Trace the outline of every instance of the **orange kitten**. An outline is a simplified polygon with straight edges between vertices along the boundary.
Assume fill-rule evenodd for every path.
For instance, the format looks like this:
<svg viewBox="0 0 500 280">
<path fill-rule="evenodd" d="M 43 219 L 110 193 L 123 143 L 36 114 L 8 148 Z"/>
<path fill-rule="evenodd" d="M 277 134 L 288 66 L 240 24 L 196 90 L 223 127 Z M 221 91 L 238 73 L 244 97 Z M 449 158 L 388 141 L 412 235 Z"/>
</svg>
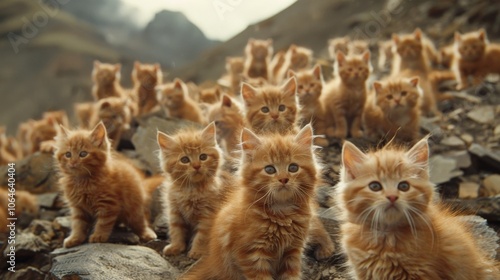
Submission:
<svg viewBox="0 0 500 280">
<path fill-rule="evenodd" d="M 253 78 L 261 77 L 267 80 L 269 79 L 269 74 L 268 68 L 271 58 L 273 54 L 273 43 L 272 39 L 262 40 L 249 39 L 245 49 L 245 58 L 244 69 L 243 74 L 248 77 Z"/>
<path fill-rule="evenodd" d="M 222 189 L 218 174 L 223 162 L 222 153 L 216 142 L 216 127 L 212 121 L 203 131 L 187 130 L 179 132 L 173 136 L 169 136 L 159 131 L 157 140 L 161 150 L 160 157 L 161 167 L 167 178 L 167 200 L 170 244 L 165 247 L 163 251 L 164 255 L 178 255 L 186 250 L 191 235 L 194 236 L 188 256 L 197 259 L 205 252 L 208 239 L 208 233 L 213 220 L 213 216 L 216 212 L 221 202 Z"/>
<path fill-rule="evenodd" d="M 307 123 L 311 123 L 313 126 L 315 134 L 320 135 L 325 135 L 325 127 L 324 110 L 320 100 L 320 98 L 323 86 L 323 79 L 320 65 L 316 65 L 313 69 L 296 73 L 291 70 L 288 73 L 288 77 L 296 76 L 297 82 L 297 92 L 301 108 L 299 112 L 299 122 L 301 127 L 305 126 Z M 323 138 L 314 139 L 316 144 L 322 146 L 328 146 L 328 141 Z"/>
<path fill-rule="evenodd" d="M 92 79 L 94 84 L 92 90 L 92 94 L 95 100 L 99 100 L 106 97 L 120 97 L 124 96 L 124 91 L 120 84 L 120 76 L 121 64 L 106 64 L 95 60 L 94 63 L 94 67 L 92 73 Z"/>
<path fill-rule="evenodd" d="M 441 115 L 436 106 L 436 95 L 438 95 L 434 88 L 429 76 L 431 69 L 431 62 L 429 55 L 431 47 L 426 42 L 420 29 L 417 28 L 412 34 L 400 35 L 393 34 L 393 53 L 394 53 L 391 77 L 410 78 L 417 76 L 421 79 L 419 83 L 423 92 L 423 96 L 421 104 L 421 110 L 423 114 L 428 115 L 432 114 L 437 115 Z"/>
<path fill-rule="evenodd" d="M 242 95 L 245 105 L 245 119 L 248 127 L 258 134 L 269 133 L 279 133 L 284 134 L 297 128 L 297 122 L 299 107 L 297 97 L 297 85 L 296 78 L 292 77 L 285 82 L 283 86 L 267 86 L 260 88 L 255 88 L 245 83 L 242 84 Z"/>
<path fill-rule="evenodd" d="M 71 210 L 72 218 L 71 235 L 64 240 L 64 247 L 68 248 L 82 244 L 87 238 L 89 231 L 93 226 L 93 231 L 89 238 L 89 243 L 98 243 L 107 242 L 115 224 L 124 223 L 143 240 L 148 241 L 156 238 L 156 234 L 149 228 L 144 211 L 145 207 L 144 203 L 145 195 L 141 182 L 142 177 L 134 167 L 126 161 L 115 159 L 111 151 L 104 124 L 100 122 L 92 131 L 84 130 L 69 131 L 62 127 L 58 134 L 55 157 L 57 161 L 61 177 L 59 182 Z"/>
<path fill-rule="evenodd" d="M 242 110 L 240 105 L 238 102 L 226 95 L 223 95 L 221 102 L 215 105 L 209 110 L 208 117 L 208 122 L 215 122 L 217 131 L 217 140 L 228 156 L 233 156 L 233 152 L 239 150 L 239 138 L 244 125 L 244 118 L 242 114 Z"/>
<path fill-rule="evenodd" d="M 380 82 L 374 82 L 373 86 L 374 90 L 369 96 L 366 103 L 363 115 L 363 121 L 366 134 L 376 140 L 383 138 L 390 140 L 394 139 L 402 143 L 415 141 L 419 136 L 419 127 L 420 115 L 419 104 L 422 92 L 418 84 L 419 80 L 418 76 L 411 79 L 404 79 L 392 78 L 386 81 Z"/>
<path fill-rule="evenodd" d="M 439 64 L 446 69 L 450 69 L 451 67 L 451 63 L 453 59 L 454 55 L 454 46 L 455 45 L 451 44 L 440 48 L 439 51 L 440 57 Z"/>
<path fill-rule="evenodd" d="M 132 94 L 137 101 L 138 107 L 138 115 L 143 115 L 147 113 L 152 112 L 158 104 L 156 96 L 155 86 L 162 84 L 162 72 L 159 63 L 151 64 L 142 64 L 136 61 L 134 64 L 134 68 L 132 72 L 132 79 L 134 86 Z"/>
<path fill-rule="evenodd" d="M 296 135 L 272 135 L 259 137 L 246 128 L 241 132 L 243 155 L 238 183 L 234 186 L 236 190 L 227 203 L 217 214 L 210 234 L 208 254 L 192 267 L 181 279 L 301 279 L 301 259 L 314 210 L 314 190 L 320 173 L 317 166 L 312 146 L 313 134 L 311 126 L 307 125 Z"/>
<path fill-rule="evenodd" d="M 157 94 L 157 99 L 168 117 L 183 119 L 199 123 L 203 123 L 202 111 L 194 100 L 190 96 L 186 84 L 180 79 L 176 78 L 174 82 L 162 85 L 156 86 Z"/>
<path fill-rule="evenodd" d="M 325 85 L 321 99 L 324 107 L 326 124 L 327 129 L 326 132 L 328 136 L 344 139 L 350 134 L 353 137 L 360 137 L 364 134 L 361 129 L 361 118 L 367 94 L 367 81 L 371 73 L 372 69 L 370 61 L 370 53 L 366 52 L 361 55 L 350 55 L 346 57 L 342 52 L 338 51 L 334 69 L 336 78 Z"/>
<path fill-rule="evenodd" d="M 56 120 L 52 118 L 48 118 L 46 119 L 37 120 L 32 122 L 32 127 L 29 135 L 30 147 L 30 154 L 41 150 L 42 144 L 43 142 L 53 140 L 57 133 L 57 129 L 56 128 L 58 124 Z"/>
<path fill-rule="evenodd" d="M 15 190 L 15 216 L 18 217 L 23 213 L 35 216 L 39 213 L 38 212 L 39 208 L 36 196 L 32 195 L 30 192 L 22 190 Z M 0 208 L 7 210 L 9 202 L 9 196 L 10 192 L 8 192 L 6 187 L 0 187 Z"/>
<path fill-rule="evenodd" d="M 348 36 L 344 37 L 336 38 L 328 40 L 328 47 L 329 55 L 332 60 L 335 60 L 337 52 L 340 51 L 345 54 L 348 54 L 348 47 L 350 40 L 351 39 Z"/>
<path fill-rule="evenodd" d="M 429 149 L 426 138 L 413 146 L 409 151 L 388 147 L 378 151 L 365 154 L 348 141 L 343 146 L 341 176 L 336 195 L 341 213 L 341 243 L 345 252 L 354 279 L 460 279 L 464 280 L 477 279 L 498 279 L 499 272 L 494 268 L 494 261 L 485 255 L 476 244 L 470 228 L 458 217 L 443 208 L 438 202 L 434 186 L 429 180 Z"/>
<path fill-rule="evenodd" d="M 118 147 L 122 134 L 130 128 L 131 116 L 130 108 L 127 104 L 131 102 L 129 99 L 117 97 L 110 97 L 99 100 L 94 106 L 93 113 L 89 122 L 89 127 L 93 127 L 101 121 L 103 122 L 106 128 L 108 137 L 111 141 L 112 146 L 115 150 Z"/>
<path fill-rule="evenodd" d="M 285 55 L 285 60 L 275 80 L 276 84 L 280 84 L 287 75 L 288 71 L 290 70 L 294 71 L 305 70 L 311 67 L 311 63 L 312 59 L 313 51 L 307 48 L 298 46 L 293 43 L 289 48 Z"/>
<path fill-rule="evenodd" d="M 221 96 L 221 92 L 220 87 L 216 86 L 214 87 L 208 88 L 200 90 L 199 101 L 201 103 L 212 104 L 216 103 L 220 100 Z"/>
<path fill-rule="evenodd" d="M 240 94 L 240 90 L 241 76 L 244 70 L 244 58 L 242 57 L 226 57 L 226 70 L 229 75 L 230 83 L 232 91 L 232 94 L 236 96 Z"/>
<path fill-rule="evenodd" d="M 480 29 L 479 31 L 467 33 L 462 35 L 457 32 L 455 33 L 454 54 L 451 67 L 455 74 L 457 82 L 458 82 L 457 89 L 462 89 L 467 88 L 470 84 L 468 80 L 469 75 L 473 77 L 472 85 L 480 84 L 484 79 L 487 74 L 492 73 L 500 74 L 500 44 L 490 44 L 484 29 Z"/>
</svg>

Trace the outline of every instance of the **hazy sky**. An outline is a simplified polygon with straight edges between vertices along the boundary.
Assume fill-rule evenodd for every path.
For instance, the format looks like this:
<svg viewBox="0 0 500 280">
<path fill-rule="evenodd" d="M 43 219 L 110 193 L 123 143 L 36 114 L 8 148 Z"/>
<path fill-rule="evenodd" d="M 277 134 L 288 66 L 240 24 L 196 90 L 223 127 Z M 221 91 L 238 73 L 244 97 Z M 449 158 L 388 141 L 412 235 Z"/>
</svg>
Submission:
<svg viewBox="0 0 500 280">
<path fill-rule="evenodd" d="M 139 13 L 134 19 L 139 23 L 144 25 L 152 19 L 155 13 L 163 9 L 182 12 L 210 38 L 213 39 L 225 40 L 230 38 L 246 28 L 250 24 L 257 22 L 275 14 L 292 4 L 295 0 L 139 0 L 121 0 L 130 6 L 138 9 Z"/>
</svg>

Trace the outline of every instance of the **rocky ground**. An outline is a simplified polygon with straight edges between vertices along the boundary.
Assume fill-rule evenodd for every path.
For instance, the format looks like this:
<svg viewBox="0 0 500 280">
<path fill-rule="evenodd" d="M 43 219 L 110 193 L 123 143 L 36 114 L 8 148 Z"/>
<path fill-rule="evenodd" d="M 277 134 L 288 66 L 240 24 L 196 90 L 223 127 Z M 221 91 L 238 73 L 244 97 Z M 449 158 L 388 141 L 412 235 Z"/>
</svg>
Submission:
<svg viewBox="0 0 500 280">
<path fill-rule="evenodd" d="M 160 252 L 167 241 L 167 229 L 165 217 L 159 213 L 162 208 L 158 193 L 152 207 L 156 216 L 154 227 L 160 239 L 142 245 L 135 235 L 122 228 L 117 228 L 108 244 L 88 244 L 70 249 L 61 249 L 63 239 L 68 235 L 70 224 L 68 213 L 61 200 L 57 189 L 53 158 L 50 154 L 38 153 L 16 163 L 17 188 L 37 194 L 40 210 L 38 217 L 21 216 L 16 235 L 16 273 L 6 272 L 8 247 L 3 241 L 0 278 L 5 279 L 174 279 L 189 267 L 194 261 L 183 255 L 176 257 L 163 257 Z M 480 86 L 461 92 L 454 92 L 455 98 L 440 105 L 445 114 L 443 119 L 423 119 L 421 126 L 422 135 L 430 134 L 432 155 L 431 160 L 431 180 L 436 183 L 445 202 L 462 211 L 484 217 L 495 230 L 500 234 L 500 119 L 500 84 L 497 77 L 492 76 Z M 154 152 L 156 148 L 155 137 L 157 128 L 168 133 L 192 123 L 166 119 L 159 113 L 137 120 L 133 131 L 122 140 L 120 147 L 123 153 L 133 159 L 136 165 L 152 175 L 158 172 L 158 163 Z M 331 191 L 337 181 L 340 158 L 340 144 L 334 144 L 321 151 L 327 168 L 323 174 L 327 183 L 319 189 L 318 196 L 321 206 L 320 215 L 333 239 L 338 241 L 338 228 L 333 211 L 329 209 L 332 205 Z M 335 255 L 326 261 L 316 262 L 308 252 L 304 258 L 304 279 L 344 279 L 343 259 L 341 255 Z M 0 167 L 0 184 L 6 184 L 6 167 Z M 374 144 L 358 139 L 350 139 L 358 145 L 367 147 Z"/>
</svg>

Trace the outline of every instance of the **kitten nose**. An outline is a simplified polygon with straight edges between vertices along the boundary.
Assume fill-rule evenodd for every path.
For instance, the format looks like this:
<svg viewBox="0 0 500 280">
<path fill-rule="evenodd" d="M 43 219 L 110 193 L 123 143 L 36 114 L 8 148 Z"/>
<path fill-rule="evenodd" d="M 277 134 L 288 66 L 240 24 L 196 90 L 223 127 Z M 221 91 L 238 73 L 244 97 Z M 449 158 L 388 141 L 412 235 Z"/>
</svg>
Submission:
<svg viewBox="0 0 500 280">
<path fill-rule="evenodd" d="M 388 196 L 387 195 L 387 199 L 392 203 L 394 203 L 398 198 L 398 196 L 392 195 Z"/>
<path fill-rule="evenodd" d="M 278 117 L 278 115 L 276 114 L 271 114 L 272 119 L 276 120 Z"/>
<path fill-rule="evenodd" d="M 284 185 L 290 180 L 287 178 L 283 178 L 278 180 Z"/>
<path fill-rule="evenodd" d="M 196 170 L 199 170 L 201 166 L 199 165 L 201 164 L 193 164 L 193 168 Z"/>
</svg>

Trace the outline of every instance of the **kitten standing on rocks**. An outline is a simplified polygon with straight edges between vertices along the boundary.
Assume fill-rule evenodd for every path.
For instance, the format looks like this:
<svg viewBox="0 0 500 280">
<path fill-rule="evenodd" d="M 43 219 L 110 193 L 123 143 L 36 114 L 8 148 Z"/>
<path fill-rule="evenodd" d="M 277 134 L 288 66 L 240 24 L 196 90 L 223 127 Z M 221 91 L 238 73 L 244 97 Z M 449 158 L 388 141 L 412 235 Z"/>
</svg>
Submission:
<svg viewBox="0 0 500 280">
<path fill-rule="evenodd" d="M 472 75 L 472 85 L 478 85 L 483 81 L 487 74 L 492 73 L 500 74 L 500 45 L 489 43 L 485 29 L 480 29 L 479 31 L 467 33 L 462 35 L 457 32 L 455 33 L 454 52 L 451 64 L 451 68 L 455 75 L 457 82 L 457 89 L 462 89 L 467 88 L 470 84 L 468 78 Z"/>
<path fill-rule="evenodd" d="M 458 280 L 485 279 L 498 279 L 499 273 L 495 266 L 494 260 L 481 250 L 472 234 L 474 230 L 465 223 L 463 217 L 458 217 L 439 204 L 434 186 L 429 180 L 429 150 L 427 139 L 422 139 L 409 150 L 391 147 L 386 147 L 381 150 L 365 154 L 348 141 L 343 145 L 341 175 L 336 195 L 341 216 L 341 243 L 348 260 L 348 264 L 354 279 L 424 279 L 428 280 L 449 279 Z"/>
<path fill-rule="evenodd" d="M 324 107 L 326 124 L 326 134 L 331 137 L 345 139 L 349 134 L 353 137 L 360 137 L 364 134 L 361 129 L 362 125 L 361 120 L 367 94 L 367 81 L 372 71 L 372 67 L 370 61 L 370 52 L 367 51 L 360 55 L 352 55 L 346 56 L 341 52 L 338 51 L 334 69 L 335 73 L 335 78 L 324 86 L 321 98 Z"/>
<path fill-rule="evenodd" d="M 301 279 L 301 259 L 314 209 L 315 186 L 318 181 L 319 172 L 313 149 L 313 132 L 311 126 L 307 125 L 298 134 L 257 136 L 245 127 L 241 137 L 243 153 L 238 181 L 234 186 L 235 190 L 225 206 L 217 214 L 210 234 L 208 254 L 192 267 L 181 279 L 297 279 Z"/>
<path fill-rule="evenodd" d="M 156 86 L 157 94 L 157 100 L 164 110 L 166 115 L 169 117 L 183 119 L 203 124 L 204 120 L 201 110 L 198 105 L 197 102 L 190 97 L 186 84 L 180 79 L 176 78 L 172 83 Z"/>
<path fill-rule="evenodd" d="M 94 84 L 92 90 L 92 95 L 96 101 L 108 97 L 123 97 L 125 94 L 123 89 L 120 84 L 120 80 L 121 76 L 120 72 L 121 70 L 121 64 L 110 64 L 102 63 L 96 60 L 94 63 L 94 67 L 92 73 L 92 79 Z"/>
<path fill-rule="evenodd" d="M 157 140 L 161 150 L 160 157 L 161 167 L 167 178 L 167 212 L 169 223 L 169 230 L 170 244 L 163 249 L 164 255 L 178 255 L 186 250 L 189 240 L 193 236 L 188 256 L 197 259 L 206 251 L 209 230 L 213 222 L 213 217 L 222 202 L 222 189 L 219 172 L 223 162 L 222 153 L 216 142 L 216 127 L 212 121 L 203 131 L 188 130 L 181 131 L 173 136 L 158 132 Z"/>
<path fill-rule="evenodd" d="M 149 241 L 156 238 L 156 234 L 149 228 L 145 215 L 146 207 L 144 203 L 145 195 L 141 182 L 141 176 L 135 168 L 126 161 L 116 159 L 111 151 L 104 124 L 100 122 L 92 131 L 84 130 L 69 131 L 62 126 L 56 138 L 56 148 L 55 157 L 61 177 L 59 183 L 71 210 L 71 235 L 64 240 L 64 247 L 69 248 L 82 244 L 86 239 L 92 227 L 93 231 L 88 240 L 91 243 L 100 243 L 107 242 L 115 224 L 123 223 L 127 226 L 144 241 Z"/>
</svg>

